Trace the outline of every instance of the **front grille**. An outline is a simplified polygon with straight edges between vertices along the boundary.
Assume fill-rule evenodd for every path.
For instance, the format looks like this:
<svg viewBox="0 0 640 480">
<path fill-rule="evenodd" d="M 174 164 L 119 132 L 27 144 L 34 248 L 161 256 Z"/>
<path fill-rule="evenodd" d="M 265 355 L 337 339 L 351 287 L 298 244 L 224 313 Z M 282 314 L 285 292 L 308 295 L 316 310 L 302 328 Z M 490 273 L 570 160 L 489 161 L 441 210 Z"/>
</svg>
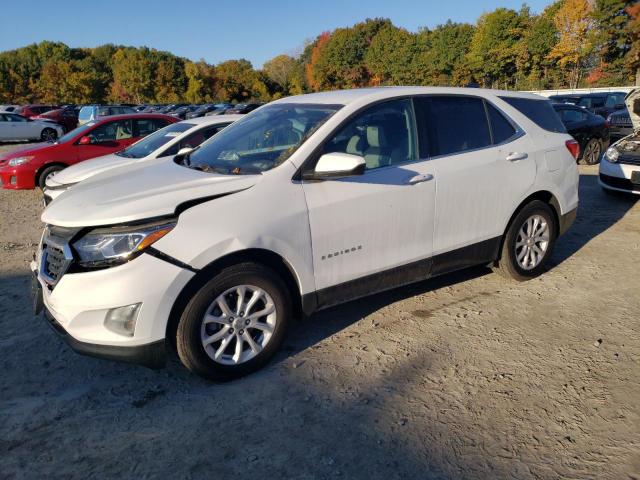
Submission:
<svg viewBox="0 0 640 480">
<path fill-rule="evenodd" d="M 631 127 L 632 125 L 630 118 L 620 117 L 611 117 L 610 120 L 610 124 L 614 125 L 627 126 Z"/>
<path fill-rule="evenodd" d="M 47 243 L 44 253 L 45 254 L 44 261 L 44 267 L 46 275 L 55 282 L 57 282 L 64 272 L 68 263 L 62 248 Z"/>
<path fill-rule="evenodd" d="M 599 175 L 601 181 L 606 185 L 610 186 L 614 188 L 622 189 L 627 190 L 640 190 L 640 185 L 632 183 L 630 179 L 615 177 L 603 174 Z"/>
<path fill-rule="evenodd" d="M 73 263 L 73 256 L 69 247 L 69 243 L 78 230 L 67 228 L 48 225 L 43 236 L 41 257 L 40 274 L 52 290 Z"/>
<path fill-rule="evenodd" d="M 623 164 L 636 165 L 640 165 L 640 155 L 626 155 L 622 154 L 624 155 L 620 155 L 618 159 L 618 163 Z"/>
</svg>

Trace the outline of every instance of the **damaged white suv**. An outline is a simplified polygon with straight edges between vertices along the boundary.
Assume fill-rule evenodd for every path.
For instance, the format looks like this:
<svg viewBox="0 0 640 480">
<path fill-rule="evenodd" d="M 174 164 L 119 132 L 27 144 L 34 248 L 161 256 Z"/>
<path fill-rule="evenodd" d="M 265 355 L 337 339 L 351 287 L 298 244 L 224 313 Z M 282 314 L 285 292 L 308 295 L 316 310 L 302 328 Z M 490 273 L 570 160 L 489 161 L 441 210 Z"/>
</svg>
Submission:
<svg viewBox="0 0 640 480">
<path fill-rule="evenodd" d="M 628 193 L 640 195 L 640 89 L 635 89 L 624 98 L 633 126 L 633 133 L 621 139 L 607 149 L 600 162 L 599 173 L 599 183 L 606 193 Z"/>
<path fill-rule="evenodd" d="M 44 309 L 49 322 L 80 353 L 158 366 L 164 362 L 166 346 L 174 344 L 184 365 L 201 376 L 223 381 L 258 369 L 276 352 L 292 318 L 350 300 L 476 264 L 491 264 L 510 277 L 523 281 L 543 273 L 557 238 L 574 220 L 578 203 L 577 148 L 548 101 L 532 94 L 475 89 L 391 87 L 310 94 L 277 100 L 245 116 L 187 155 L 140 163 L 89 178 L 49 205 L 41 217 L 47 225 L 33 264 L 35 309 Z"/>
</svg>

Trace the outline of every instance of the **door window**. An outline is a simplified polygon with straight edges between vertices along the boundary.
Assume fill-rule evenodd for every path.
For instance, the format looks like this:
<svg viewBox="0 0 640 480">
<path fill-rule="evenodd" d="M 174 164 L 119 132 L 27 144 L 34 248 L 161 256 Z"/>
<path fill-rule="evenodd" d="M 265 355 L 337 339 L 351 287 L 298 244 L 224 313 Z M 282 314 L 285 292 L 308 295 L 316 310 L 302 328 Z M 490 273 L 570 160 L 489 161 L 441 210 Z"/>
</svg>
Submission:
<svg viewBox="0 0 640 480">
<path fill-rule="evenodd" d="M 411 99 L 403 99 L 386 102 L 369 108 L 348 123 L 330 140 L 324 145 L 324 153 L 330 153 L 337 152 L 358 155 L 364 157 L 367 170 L 418 160 L 416 133 L 412 103 Z"/>
<path fill-rule="evenodd" d="M 27 120 L 26 118 L 19 115 L 11 114 L 6 114 L 7 120 L 11 122 L 26 122 Z"/>
<path fill-rule="evenodd" d="M 578 110 L 570 109 L 564 109 L 559 111 L 560 115 L 563 122 L 567 123 L 568 122 L 578 122 L 582 121 L 586 119 L 586 113 Z"/>
<path fill-rule="evenodd" d="M 491 135 L 483 100 L 477 97 L 455 96 L 416 97 L 416 114 L 421 135 L 421 152 L 428 144 L 430 154 L 434 156 L 454 154 L 486 147 L 492 145 Z"/>
<path fill-rule="evenodd" d="M 485 102 L 489 119 L 492 134 L 493 144 L 499 144 L 506 141 L 515 135 L 516 130 L 511 122 L 505 118 L 505 116 L 489 103 Z"/>
<path fill-rule="evenodd" d="M 166 121 L 159 119 L 155 119 L 140 119 L 134 120 L 134 124 L 136 129 L 136 137 L 142 137 L 154 132 L 162 128 L 167 125 Z"/>
<path fill-rule="evenodd" d="M 109 122 L 94 129 L 90 134 L 97 143 L 114 141 L 126 139 L 132 137 L 131 120 L 118 120 L 120 121 Z"/>
</svg>

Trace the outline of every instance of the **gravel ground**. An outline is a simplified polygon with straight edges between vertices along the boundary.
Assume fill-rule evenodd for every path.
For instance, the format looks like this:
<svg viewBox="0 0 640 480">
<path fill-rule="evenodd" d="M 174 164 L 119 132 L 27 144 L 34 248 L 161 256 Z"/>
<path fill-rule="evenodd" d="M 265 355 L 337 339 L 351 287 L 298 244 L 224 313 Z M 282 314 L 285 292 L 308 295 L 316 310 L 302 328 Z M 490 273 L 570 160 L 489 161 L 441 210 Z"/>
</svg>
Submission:
<svg viewBox="0 0 640 480">
<path fill-rule="evenodd" d="M 189 374 L 173 359 L 165 370 L 155 371 L 75 355 L 30 309 L 28 263 L 40 234 L 40 193 L 35 191 L 0 192 L 0 478 L 259 478 L 323 479 L 328 478 L 544 478 L 640 479 L 640 205 L 629 199 L 607 197 L 599 190 L 595 167 L 581 167 L 581 204 L 577 224 L 558 242 L 550 272 L 528 283 L 512 283 L 484 268 L 471 269 L 331 309 L 295 325 L 282 352 L 264 371 L 228 384 L 211 384 Z"/>
</svg>

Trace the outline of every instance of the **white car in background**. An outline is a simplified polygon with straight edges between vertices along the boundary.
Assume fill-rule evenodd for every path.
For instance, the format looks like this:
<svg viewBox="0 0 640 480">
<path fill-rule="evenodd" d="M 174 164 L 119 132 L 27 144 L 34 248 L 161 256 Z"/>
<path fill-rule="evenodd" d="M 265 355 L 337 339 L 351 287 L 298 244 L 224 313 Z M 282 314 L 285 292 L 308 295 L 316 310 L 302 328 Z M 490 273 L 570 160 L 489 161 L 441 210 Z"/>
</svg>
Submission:
<svg viewBox="0 0 640 480">
<path fill-rule="evenodd" d="M 609 147 L 602 157 L 599 168 L 599 182 L 604 191 L 608 193 L 628 193 L 640 195 L 640 88 L 632 91 L 624 98 L 633 126 L 633 133 L 621 139 Z"/>
<path fill-rule="evenodd" d="M 207 117 L 197 118 L 171 124 L 145 137 L 139 141 L 121 151 L 79 163 L 63 170 L 48 178 L 43 192 L 45 205 L 49 203 L 74 185 L 90 177 L 115 168 L 145 160 L 149 160 L 176 155 L 182 150 L 194 148 L 243 116 L 239 115 L 225 115 L 227 116 Z"/>
<path fill-rule="evenodd" d="M 470 266 L 491 264 L 506 276 L 518 280 L 531 279 L 544 273 L 558 237 L 573 223 L 578 206 L 577 142 L 569 136 L 548 100 L 532 94 L 471 88 L 387 87 L 317 93 L 284 98 L 258 108 L 188 154 L 146 162 L 105 173 L 77 185 L 48 206 L 41 217 L 46 226 L 35 260 L 31 263 L 36 313 L 44 308 L 49 322 L 78 352 L 159 367 L 164 361 L 167 344 L 173 343 L 183 364 L 192 371 L 213 380 L 228 380 L 257 370 L 276 353 L 293 318 L 357 298 Z"/>
<path fill-rule="evenodd" d="M 54 141 L 65 133 L 63 127 L 56 123 L 50 121 L 29 119 L 18 114 L 5 111 L 0 112 L 0 142 L 10 141 L 39 140 L 47 142 Z"/>
</svg>

